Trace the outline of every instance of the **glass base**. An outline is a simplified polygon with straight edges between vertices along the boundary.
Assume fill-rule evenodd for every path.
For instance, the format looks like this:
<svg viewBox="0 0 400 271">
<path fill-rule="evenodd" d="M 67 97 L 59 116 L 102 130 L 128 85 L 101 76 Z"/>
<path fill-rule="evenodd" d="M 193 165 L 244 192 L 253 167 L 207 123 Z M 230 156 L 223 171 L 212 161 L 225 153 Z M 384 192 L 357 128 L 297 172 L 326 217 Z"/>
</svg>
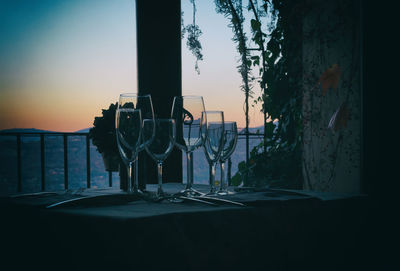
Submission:
<svg viewBox="0 0 400 271">
<path fill-rule="evenodd" d="M 145 193 L 142 191 L 137 189 L 137 190 L 126 191 L 127 194 L 138 195 L 142 195 Z"/>
<path fill-rule="evenodd" d="M 162 188 L 158 187 L 156 194 L 158 198 L 159 196 L 161 198 L 166 196 L 166 194 L 163 190 Z"/>
<path fill-rule="evenodd" d="M 218 196 L 218 195 L 217 191 L 211 191 L 205 194 L 202 195 L 206 196 Z"/>
<path fill-rule="evenodd" d="M 180 191 L 179 194 L 187 197 L 191 197 L 205 195 L 205 194 L 196 190 L 192 188 L 187 188 L 185 189 Z"/>
<path fill-rule="evenodd" d="M 236 194 L 235 192 L 229 191 L 225 189 L 226 190 L 220 190 L 215 193 L 218 195 L 229 195 Z"/>
</svg>

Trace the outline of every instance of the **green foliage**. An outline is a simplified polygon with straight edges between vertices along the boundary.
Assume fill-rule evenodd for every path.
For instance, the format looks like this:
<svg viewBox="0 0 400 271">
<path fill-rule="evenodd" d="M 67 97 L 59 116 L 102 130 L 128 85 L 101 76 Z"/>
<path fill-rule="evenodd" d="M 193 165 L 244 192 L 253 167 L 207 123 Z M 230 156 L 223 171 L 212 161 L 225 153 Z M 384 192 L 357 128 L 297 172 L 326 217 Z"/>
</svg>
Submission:
<svg viewBox="0 0 400 271">
<path fill-rule="evenodd" d="M 249 0 L 247 10 L 253 12 L 253 17 L 250 22 L 252 36 L 251 40 L 258 48 L 254 51 L 248 48 L 248 39 L 243 27 L 245 19 L 242 9 L 243 7 L 242 0 L 214 0 L 217 13 L 223 14 L 230 22 L 229 26 L 234 33 L 233 40 L 237 45 L 237 50 L 241 57 L 237 68 L 242 77 L 242 84 L 241 88 L 245 93 L 246 132 L 248 132 L 249 118 L 248 113 L 249 99 L 254 94 L 252 90 L 252 82 L 258 79 L 262 92 L 261 96 L 254 99 L 254 103 L 262 103 L 262 111 L 264 115 L 264 141 L 253 149 L 248 158 L 248 136 L 246 140 L 246 162 L 242 161 L 238 164 L 239 172 L 231 179 L 232 185 L 261 186 L 275 186 L 293 188 L 300 188 L 302 184 L 302 165 L 301 161 L 302 131 L 301 105 L 302 97 L 301 91 L 302 65 L 301 47 L 302 39 L 301 19 L 303 12 L 301 2 L 294 0 L 264 0 L 259 4 L 257 0 Z M 198 41 L 201 32 L 194 20 L 193 24 L 183 29 L 183 33 L 189 30 L 189 35 L 187 44 L 198 60 L 202 59 L 201 45 Z M 193 19 L 196 12 L 195 0 L 190 0 L 193 5 Z M 258 73 L 258 78 L 254 77 L 251 73 L 253 67 Z M 273 123 L 268 119 L 277 120 L 277 126 Z M 262 22 L 266 17 L 268 22 Z"/>
<path fill-rule="evenodd" d="M 197 24 L 195 19 L 196 17 L 196 7 L 195 0 L 189 0 L 192 4 L 193 8 L 193 19 L 192 24 L 186 25 L 188 26 L 182 26 L 184 25 L 183 20 L 183 13 L 182 11 L 181 18 L 182 29 L 181 34 L 181 38 L 184 38 L 185 34 L 188 33 L 187 37 L 187 41 L 186 43 L 187 47 L 192 53 L 195 56 L 196 60 L 195 65 L 195 69 L 199 75 L 200 71 L 198 64 L 198 61 L 203 60 L 202 47 L 201 43 L 200 43 L 199 39 L 202 34 L 202 32 Z"/>
<path fill-rule="evenodd" d="M 234 35 L 233 40 L 237 45 L 237 50 L 241 56 L 240 61 L 240 65 L 237 67 L 239 72 L 241 75 L 243 83 L 241 87 L 245 94 L 245 109 L 246 125 L 245 129 L 246 135 L 246 161 L 248 161 L 249 147 L 249 138 L 248 134 L 249 130 L 249 98 L 251 98 L 253 93 L 251 84 L 253 80 L 251 73 L 252 62 L 250 58 L 250 54 L 246 44 L 247 40 L 246 34 L 243 29 L 244 19 L 242 7 L 242 0 L 215 0 L 216 7 L 216 11 L 222 14 L 226 17 L 230 19 L 230 25 L 228 25 L 232 28 Z"/>
<path fill-rule="evenodd" d="M 243 179 L 243 186 L 255 186 L 257 187 L 262 186 L 286 188 L 299 189 L 301 188 L 302 180 L 300 172 L 301 172 L 301 152 L 295 149 L 301 147 L 298 145 L 288 145 L 284 143 L 271 146 L 270 147 L 267 152 L 256 152 L 257 148 L 253 149 L 251 156 L 252 163 L 250 167 L 246 168 L 249 172 L 249 177 L 247 180 Z"/>
<path fill-rule="evenodd" d="M 233 40 L 237 45 L 237 50 L 241 57 L 239 61 L 240 64 L 237 68 L 242 77 L 243 84 L 241 88 L 245 92 L 246 96 L 251 96 L 251 85 L 250 74 L 252 62 L 250 59 L 250 55 L 246 44 L 247 40 L 246 34 L 243 26 L 245 18 L 244 19 L 242 8 L 242 0 L 215 0 L 216 9 L 217 13 L 220 13 L 231 20 L 229 26 L 232 30 L 234 34 Z"/>
<path fill-rule="evenodd" d="M 203 56 L 201 52 L 202 47 L 199 38 L 202 33 L 198 25 L 190 24 L 185 28 L 188 33 L 187 41 L 187 45 L 189 49 L 190 49 L 197 60 L 202 60 Z"/>
<path fill-rule="evenodd" d="M 246 186 L 272 186 L 279 187 L 300 188 L 302 184 L 301 151 L 302 133 L 301 106 L 301 78 L 302 74 L 301 65 L 301 9 L 295 0 L 276 0 L 270 1 L 264 0 L 263 12 L 250 0 L 248 9 L 253 11 L 254 17 L 251 21 L 252 41 L 259 46 L 260 55 L 250 57 L 254 66 L 259 66 L 260 78 L 259 83 L 263 94 L 254 102 L 262 102 L 262 108 L 266 121 L 268 117 L 274 120 L 278 120 L 277 128 L 272 122 L 264 122 L 264 142 L 252 150 L 250 154 L 250 161 L 247 166 L 244 162 L 239 163 L 239 171 L 232 179 L 233 184 L 242 184 Z M 269 11 L 271 20 L 270 25 L 263 28 L 261 20 Z M 269 36 L 262 31 L 272 30 Z M 276 21 L 276 25 L 272 29 L 271 27 Z M 242 178 L 247 173 L 248 178 Z M 268 42 L 265 37 L 269 38 Z"/>
<path fill-rule="evenodd" d="M 118 103 L 114 104 L 111 104 L 108 109 L 102 109 L 102 117 L 95 117 L 94 121 L 93 126 L 89 131 L 89 137 L 92 141 L 93 145 L 96 146 L 99 153 L 103 153 L 107 156 L 119 156 L 117 144 L 116 140 L 115 123 L 115 116 Z"/>
</svg>

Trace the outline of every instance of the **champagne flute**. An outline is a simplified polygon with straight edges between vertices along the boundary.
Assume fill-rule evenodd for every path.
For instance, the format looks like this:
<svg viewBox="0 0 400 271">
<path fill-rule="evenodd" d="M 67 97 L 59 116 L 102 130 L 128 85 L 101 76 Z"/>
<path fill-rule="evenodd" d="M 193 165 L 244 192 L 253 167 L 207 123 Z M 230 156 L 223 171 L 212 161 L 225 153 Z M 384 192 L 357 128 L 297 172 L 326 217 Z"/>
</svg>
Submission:
<svg viewBox="0 0 400 271">
<path fill-rule="evenodd" d="M 193 151 L 203 145 L 203 140 L 202 131 L 205 127 L 206 121 L 206 116 L 201 113 L 205 111 L 204 101 L 202 96 L 176 96 L 174 98 L 171 115 L 171 118 L 175 120 L 177 129 L 177 134 L 176 143 L 177 147 L 186 152 L 187 160 L 187 181 L 186 188 L 181 193 L 187 196 L 203 195 L 201 193 L 192 188 L 193 182 Z"/>
<path fill-rule="evenodd" d="M 209 181 L 210 187 L 210 192 L 206 195 L 216 195 L 215 180 L 215 166 L 221 155 L 224 144 L 223 140 L 224 132 L 224 115 L 222 111 L 205 111 L 204 114 L 206 115 L 207 123 L 205 131 L 205 140 L 203 145 L 206 158 L 209 164 L 210 170 Z"/>
<path fill-rule="evenodd" d="M 143 124 L 143 141 L 145 145 L 146 152 L 156 161 L 158 170 L 158 183 L 157 196 L 160 198 L 164 196 L 164 192 L 162 188 L 162 168 L 164 160 L 166 159 L 171 152 L 175 143 L 176 132 L 175 123 L 173 119 L 157 119 L 144 119 Z"/>
<path fill-rule="evenodd" d="M 138 185 L 138 181 L 136 178 L 132 188 L 132 170 L 133 164 L 137 157 L 139 150 L 141 139 L 142 120 L 141 115 L 141 110 L 136 108 L 137 95 L 130 93 L 120 94 L 118 106 L 116 113 L 116 134 L 118 149 L 120 153 L 121 157 L 127 168 L 128 178 L 127 189 L 128 193 L 139 194 Z"/>
<path fill-rule="evenodd" d="M 237 131 L 237 126 L 236 122 L 232 121 L 227 121 L 229 122 L 224 122 L 224 140 L 223 149 L 219 160 L 221 169 L 221 173 L 220 188 L 217 194 L 221 195 L 225 195 L 233 193 L 229 192 L 227 188 L 227 182 L 225 178 L 225 163 L 235 150 L 237 141 L 238 134 Z"/>
</svg>

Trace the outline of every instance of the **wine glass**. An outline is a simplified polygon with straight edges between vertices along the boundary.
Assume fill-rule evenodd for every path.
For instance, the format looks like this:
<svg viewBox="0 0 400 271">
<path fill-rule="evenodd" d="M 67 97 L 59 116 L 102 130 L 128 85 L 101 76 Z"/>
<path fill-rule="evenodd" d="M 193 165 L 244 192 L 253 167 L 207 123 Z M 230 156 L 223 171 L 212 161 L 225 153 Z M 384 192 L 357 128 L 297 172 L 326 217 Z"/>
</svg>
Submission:
<svg viewBox="0 0 400 271">
<path fill-rule="evenodd" d="M 136 180 L 134 185 L 132 189 L 132 169 L 133 163 L 137 157 L 140 142 L 141 132 L 141 116 L 140 109 L 125 108 L 121 108 L 117 110 L 116 115 L 117 143 L 119 152 L 128 170 L 128 185 L 127 189 L 128 193 L 139 193 L 138 186 Z"/>
<path fill-rule="evenodd" d="M 210 192 L 206 195 L 216 195 L 215 180 L 215 165 L 218 161 L 222 152 L 223 147 L 224 125 L 224 115 L 222 111 L 205 111 L 204 114 L 206 115 L 207 123 L 205 131 L 205 140 L 203 145 L 206 158 L 209 164 L 210 170 L 209 182 L 210 184 Z"/>
<path fill-rule="evenodd" d="M 146 152 L 156 161 L 158 170 L 158 184 L 157 195 L 160 199 L 164 194 L 162 187 L 162 168 L 164 160 L 166 159 L 171 152 L 175 143 L 176 132 L 175 123 L 174 119 L 143 119 L 143 141 L 145 145 Z"/>
<path fill-rule="evenodd" d="M 120 97 L 116 114 L 116 135 L 118 148 L 122 159 L 126 166 L 128 171 L 128 180 L 127 189 L 128 193 L 140 194 L 139 193 L 137 180 L 136 179 L 132 189 L 132 172 L 133 162 L 136 160 L 138 152 L 141 139 L 141 131 L 142 127 L 141 110 L 135 108 L 130 95 L 121 94 Z"/>
<path fill-rule="evenodd" d="M 192 196 L 201 195 L 203 194 L 192 188 L 193 182 L 193 151 L 201 146 L 203 143 L 202 129 L 205 129 L 206 120 L 206 116 L 201 113 L 205 111 L 204 101 L 202 96 L 176 96 L 174 98 L 171 115 L 171 118 L 175 120 L 177 129 L 176 145 L 182 150 L 185 151 L 187 158 L 187 181 L 186 188 L 181 193 L 187 196 Z"/>
<path fill-rule="evenodd" d="M 144 95 L 139 95 L 135 93 L 124 93 L 120 95 L 119 104 L 124 103 L 131 103 L 131 107 L 137 109 L 141 109 L 141 115 L 142 119 L 154 119 L 154 113 L 152 101 L 150 94 Z M 135 159 L 133 168 L 133 173 L 134 187 L 136 186 L 139 190 L 138 159 Z M 138 151 L 138 153 L 143 150 L 144 150 L 145 146 L 143 141 L 141 139 Z"/>
<path fill-rule="evenodd" d="M 228 191 L 227 186 L 227 182 L 225 179 L 225 163 L 235 150 L 237 141 L 238 134 L 237 131 L 237 126 L 236 122 L 232 121 L 227 121 L 229 122 L 224 122 L 224 144 L 222 152 L 219 160 L 221 169 L 221 173 L 220 188 L 217 194 L 222 195 L 226 195 L 231 193 L 233 193 Z"/>
</svg>

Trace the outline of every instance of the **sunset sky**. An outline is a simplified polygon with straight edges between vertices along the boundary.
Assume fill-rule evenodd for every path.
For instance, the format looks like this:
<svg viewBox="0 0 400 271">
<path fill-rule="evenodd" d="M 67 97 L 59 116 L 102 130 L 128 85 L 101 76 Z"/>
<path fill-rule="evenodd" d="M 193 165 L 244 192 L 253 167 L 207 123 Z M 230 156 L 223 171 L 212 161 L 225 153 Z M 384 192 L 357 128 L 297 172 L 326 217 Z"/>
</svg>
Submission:
<svg viewBox="0 0 400 271">
<path fill-rule="evenodd" d="M 0 129 L 21 128 L 33 128 L 65 132 L 71 132 L 91 127 L 95 116 L 101 115 L 101 109 L 117 101 L 119 94 L 123 92 L 135 92 L 137 88 L 135 14 L 135 0 L 110 1 L 106 0 L 0 0 Z M 227 26 L 229 20 L 216 13 L 213 0 L 197 1 L 197 22 L 203 32 L 200 38 L 203 48 L 204 61 L 199 62 L 200 76 L 194 69 L 195 59 L 187 49 L 184 39 L 182 47 L 183 95 L 203 95 L 207 110 L 224 110 L 226 119 L 238 121 L 240 127 L 245 126 L 244 107 L 244 94 L 240 89 L 241 80 L 236 68 L 239 57 L 232 39 L 232 31 Z M 184 12 L 184 24 L 189 24 L 193 18 L 190 0 L 182 0 L 182 8 Z M 257 108 L 250 111 L 251 127 L 262 125 L 262 116 Z"/>
</svg>

